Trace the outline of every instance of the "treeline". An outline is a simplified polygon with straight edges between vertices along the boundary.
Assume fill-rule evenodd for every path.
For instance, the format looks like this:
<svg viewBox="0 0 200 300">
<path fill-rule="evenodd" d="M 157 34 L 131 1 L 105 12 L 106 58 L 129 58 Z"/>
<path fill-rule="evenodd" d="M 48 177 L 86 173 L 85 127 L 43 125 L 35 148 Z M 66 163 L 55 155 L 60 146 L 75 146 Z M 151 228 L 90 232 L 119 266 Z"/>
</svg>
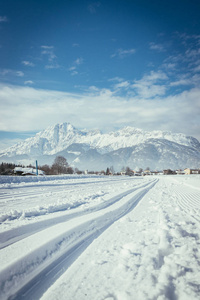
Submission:
<svg viewBox="0 0 200 300">
<path fill-rule="evenodd" d="M 57 156 L 54 161 L 52 165 L 50 166 L 47 164 L 40 166 L 38 166 L 38 169 L 43 171 L 46 175 L 51 175 L 70 174 L 82 174 L 86 172 L 82 171 L 81 171 L 77 168 L 73 169 L 68 163 L 66 159 L 62 156 Z M 99 171 L 88 171 L 87 174 L 91 174 L 114 175 L 121 175 L 122 173 L 126 175 L 132 175 L 132 170 L 128 167 L 123 167 L 121 171 L 116 173 L 113 166 L 110 167 L 106 169 L 106 171 L 103 170 Z M 25 166 L 21 164 L 7 163 L 2 162 L 0 166 L 0 175 L 15 175 L 14 171 L 15 167 L 20 167 L 24 168 L 26 167 Z M 36 169 L 36 167 L 30 164 L 26 166 L 27 168 L 31 168 Z M 142 172 L 142 169 L 140 169 L 139 172 Z"/>
<path fill-rule="evenodd" d="M 51 175 L 68 174 L 73 174 L 74 172 L 73 168 L 69 166 L 69 165 L 66 159 L 62 156 L 57 156 L 54 161 L 52 165 L 50 166 L 46 164 L 42 166 L 37 167 L 47 175 Z"/>
<path fill-rule="evenodd" d="M 77 169 L 74 170 L 74 169 L 68 165 L 67 161 L 64 157 L 60 156 L 56 157 L 52 165 L 50 166 L 46 164 L 41 166 L 38 166 L 38 169 L 44 171 L 45 174 L 48 175 L 69 174 L 72 174 L 80 171 Z M 26 168 L 24 167 L 35 169 L 37 167 L 30 164 L 26 166 L 21 164 L 8 163 L 2 162 L 0 166 L 0 175 L 13 175 L 15 167 L 19 167 Z"/>
<path fill-rule="evenodd" d="M 2 162 L 0 166 L 0 175 L 12 175 L 15 167 L 20 166 L 18 167 L 23 167 L 22 165 L 18 165 L 11 163 L 4 163 Z"/>
</svg>

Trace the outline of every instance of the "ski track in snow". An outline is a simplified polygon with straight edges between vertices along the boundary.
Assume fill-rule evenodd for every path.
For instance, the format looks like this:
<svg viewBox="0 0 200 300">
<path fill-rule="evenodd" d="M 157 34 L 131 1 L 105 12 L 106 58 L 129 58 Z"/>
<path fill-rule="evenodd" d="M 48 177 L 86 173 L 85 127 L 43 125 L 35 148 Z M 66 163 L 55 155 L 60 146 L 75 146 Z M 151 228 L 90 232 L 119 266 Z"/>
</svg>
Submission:
<svg viewBox="0 0 200 300">
<path fill-rule="evenodd" d="M 200 177 L 175 176 L 166 176 L 141 178 L 113 177 L 99 177 L 77 179 L 65 178 L 60 181 L 27 183 L 2 184 L 0 206 L 1 217 L 0 250 L 1 265 L 0 274 L 0 299 L 40 299 L 44 300 L 67 299 L 126 300 L 139 299 L 162 300 L 167 299 L 171 300 L 198 299 L 200 292 L 200 261 L 199 244 L 200 216 Z M 60 203 L 54 201 L 59 197 L 63 198 Z M 9 210 L 13 206 L 14 212 Z"/>
</svg>

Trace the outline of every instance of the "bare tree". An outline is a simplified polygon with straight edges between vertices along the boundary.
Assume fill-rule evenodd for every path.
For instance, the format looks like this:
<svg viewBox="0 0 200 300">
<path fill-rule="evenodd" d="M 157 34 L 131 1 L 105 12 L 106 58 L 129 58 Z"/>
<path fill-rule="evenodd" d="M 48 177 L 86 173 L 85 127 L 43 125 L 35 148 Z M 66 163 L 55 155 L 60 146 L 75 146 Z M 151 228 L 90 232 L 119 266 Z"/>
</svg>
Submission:
<svg viewBox="0 0 200 300">
<path fill-rule="evenodd" d="M 126 175 L 130 175 L 132 173 L 132 169 L 131 171 L 130 167 L 127 166 L 125 172 L 126 170 Z"/>
<path fill-rule="evenodd" d="M 114 167 L 112 166 L 110 167 L 110 171 L 113 175 L 115 171 L 114 172 Z"/>
<path fill-rule="evenodd" d="M 139 173 L 142 173 L 143 171 L 143 169 L 141 168 L 139 168 Z"/>
<path fill-rule="evenodd" d="M 106 175 L 109 175 L 110 173 L 110 169 L 108 167 L 106 170 Z"/>
<path fill-rule="evenodd" d="M 51 167 L 50 169 L 49 165 L 46 164 L 38 168 L 45 172 L 46 175 L 51 175 Z"/>
<path fill-rule="evenodd" d="M 53 164 L 51 168 L 53 173 L 56 174 L 66 174 L 67 172 L 68 164 L 66 158 L 62 156 L 57 156 L 55 159 Z"/>
<path fill-rule="evenodd" d="M 67 173 L 68 174 L 74 174 L 74 171 L 72 167 L 67 167 L 67 171 L 66 169 Z"/>
</svg>

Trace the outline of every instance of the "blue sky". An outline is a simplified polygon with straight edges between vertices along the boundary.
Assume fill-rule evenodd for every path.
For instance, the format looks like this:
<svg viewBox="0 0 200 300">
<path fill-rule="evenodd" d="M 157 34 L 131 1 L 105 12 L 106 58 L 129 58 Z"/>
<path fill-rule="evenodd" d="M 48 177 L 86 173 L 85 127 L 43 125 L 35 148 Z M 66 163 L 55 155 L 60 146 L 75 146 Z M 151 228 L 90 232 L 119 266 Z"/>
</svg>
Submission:
<svg viewBox="0 0 200 300">
<path fill-rule="evenodd" d="M 198 0 L 155 1 L 143 0 L 89 1 L 35 0 L 23 1 L 8 0 L 0 2 L 0 108 L 1 112 L 0 129 L 0 150 L 56 123 L 69 122 L 78 128 L 86 128 L 91 129 L 98 128 L 104 131 L 117 129 L 128 125 L 148 130 L 170 130 L 176 132 L 180 132 L 200 138 L 200 87 L 200 4 Z"/>
</svg>

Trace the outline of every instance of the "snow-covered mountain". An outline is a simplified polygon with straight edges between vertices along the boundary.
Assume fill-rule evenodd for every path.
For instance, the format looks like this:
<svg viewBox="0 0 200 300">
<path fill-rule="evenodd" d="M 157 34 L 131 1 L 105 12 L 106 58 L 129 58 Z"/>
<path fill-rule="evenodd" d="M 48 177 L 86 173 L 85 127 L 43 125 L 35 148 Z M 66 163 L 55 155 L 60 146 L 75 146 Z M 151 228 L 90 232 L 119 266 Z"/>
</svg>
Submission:
<svg viewBox="0 0 200 300">
<path fill-rule="evenodd" d="M 125 166 L 133 168 L 139 167 L 144 168 L 148 167 L 155 169 L 172 168 L 172 169 L 189 167 L 193 168 L 200 167 L 200 144 L 197 139 L 180 133 L 176 133 L 160 131 L 146 131 L 131 127 L 126 127 L 117 131 L 108 133 L 102 133 L 98 130 L 93 131 L 81 130 L 76 129 L 69 123 L 62 123 L 48 128 L 38 133 L 33 137 L 28 139 L 9 148 L 0 153 L 0 160 L 5 161 L 20 162 L 26 164 L 32 163 L 37 159 L 40 165 L 46 163 L 51 164 L 57 155 L 62 155 L 67 158 L 68 162 L 73 166 L 82 169 L 100 170 L 112 165 L 118 170 Z"/>
</svg>

